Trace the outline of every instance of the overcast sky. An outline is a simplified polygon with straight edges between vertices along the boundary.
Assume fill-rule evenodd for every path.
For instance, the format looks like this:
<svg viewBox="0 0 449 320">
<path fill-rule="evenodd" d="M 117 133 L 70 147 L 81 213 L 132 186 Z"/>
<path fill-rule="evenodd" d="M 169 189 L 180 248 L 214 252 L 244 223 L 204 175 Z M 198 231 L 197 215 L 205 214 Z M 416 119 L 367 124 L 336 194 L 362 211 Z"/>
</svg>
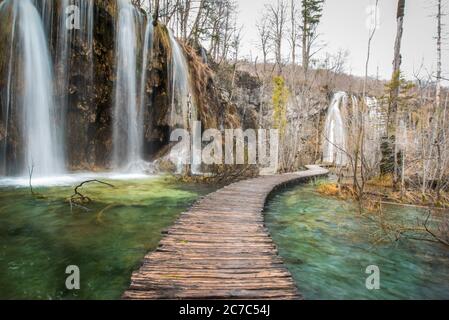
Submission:
<svg viewBox="0 0 449 320">
<path fill-rule="evenodd" d="M 367 24 L 369 7 L 374 5 L 375 0 L 325 0 L 324 13 L 319 31 L 321 35 L 321 40 L 327 45 L 323 52 L 335 53 L 341 49 L 350 51 L 346 71 L 356 75 L 363 75 L 366 56 L 369 30 Z M 403 71 L 408 78 L 412 78 L 414 73 L 418 71 L 423 63 L 422 75 L 435 70 L 436 60 L 436 20 L 432 15 L 436 12 L 435 0 L 407 0 L 404 26 L 403 47 Z M 376 76 L 378 68 L 380 77 L 385 79 L 390 77 L 392 70 L 393 50 L 396 31 L 396 0 L 379 0 L 379 28 L 373 41 L 372 54 L 369 72 L 372 76 Z M 260 16 L 269 0 L 236 0 L 240 6 L 239 22 L 243 27 L 242 55 L 249 57 L 261 56 L 257 47 L 258 41 L 256 21 Z M 445 77 L 449 74 L 448 46 L 444 45 L 443 62 Z M 443 20 L 446 36 L 449 30 L 449 16 L 445 16 Z M 289 44 L 285 42 L 285 57 L 288 57 Z M 442 0 L 447 4 L 448 0 Z"/>
</svg>

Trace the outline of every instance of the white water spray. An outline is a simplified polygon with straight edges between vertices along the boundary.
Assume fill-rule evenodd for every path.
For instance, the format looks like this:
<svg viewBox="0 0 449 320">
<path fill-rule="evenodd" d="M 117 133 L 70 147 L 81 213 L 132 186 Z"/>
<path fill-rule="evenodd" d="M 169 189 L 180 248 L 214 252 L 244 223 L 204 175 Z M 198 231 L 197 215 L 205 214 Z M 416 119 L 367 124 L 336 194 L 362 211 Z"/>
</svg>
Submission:
<svg viewBox="0 0 449 320">
<path fill-rule="evenodd" d="M 337 92 L 333 98 L 327 114 L 324 130 L 323 153 L 323 162 L 339 165 L 345 165 L 347 162 L 347 157 L 345 153 L 347 149 L 347 144 L 346 129 L 344 125 L 341 109 L 341 107 L 345 105 L 347 101 L 347 94 L 343 92 Z"/>
<path fill-rule="evenodd" d="M 64 172 L 64 164 L 63 147 L 56 137 L 61 136 L 60 125 L 56 120 L 57 114 L 53 99 L 52 74 L 51 61 L 43 26 L 41 18 L 36 8 L 30 0 L 22 0 L 18 1 L 6 0 L 0 6 L 0 14 L 4 20 L 11 11 L 11 45 L 8 70 L 8 82 L 6 95 L 9 99 L 5 107 L 8 114 L 13 113 L 21 116 L 16 116 L 16 125 L 19 129 L 22 137 L 21 156 L 18 164 L 9 163 L 4 159 L 6 168 L 4 173 L 8 174 L 12 171 L 26 175 L 33 169 L 33 176 L 49 176 Z M 6 123 L 13 119 L 7 118 Z"/>
</svg>

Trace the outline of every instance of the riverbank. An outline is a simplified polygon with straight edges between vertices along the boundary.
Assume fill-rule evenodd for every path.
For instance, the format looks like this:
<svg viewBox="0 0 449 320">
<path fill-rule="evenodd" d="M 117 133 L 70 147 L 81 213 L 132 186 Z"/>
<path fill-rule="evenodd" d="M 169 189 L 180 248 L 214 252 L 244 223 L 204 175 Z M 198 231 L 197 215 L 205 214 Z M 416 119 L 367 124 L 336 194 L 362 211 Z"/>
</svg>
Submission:
<svg viewBox="0 0 449 320">
<path fill-rule="evenodd" d="M 399 239 L 391 238 L 380 229 L 378 223 L 369 217 L 360 215 L 356 204 L 352 201 L 322 195 L 317 191 L 315 183 L 304 186 L 294 187 L 274 196 L 265 209 L 266 223 L 283 259 L 301 291 L 306 299 L 449 299 L 449 280 L 447 272 L 449 265 L 449 254 L 446 247 L 441 244 L 404 237 Z M 389 224 L 406 225 L 413 225 L 418 221 L 423 222 L 426 218 L 426 211 L 418 208 L 385 205 L 384 210 L 384 221 Z M 373 265 L 380 268 L 380 290 L 368 290 L 365 285 L 368 276 L 366 268 Z"/>
</svg>

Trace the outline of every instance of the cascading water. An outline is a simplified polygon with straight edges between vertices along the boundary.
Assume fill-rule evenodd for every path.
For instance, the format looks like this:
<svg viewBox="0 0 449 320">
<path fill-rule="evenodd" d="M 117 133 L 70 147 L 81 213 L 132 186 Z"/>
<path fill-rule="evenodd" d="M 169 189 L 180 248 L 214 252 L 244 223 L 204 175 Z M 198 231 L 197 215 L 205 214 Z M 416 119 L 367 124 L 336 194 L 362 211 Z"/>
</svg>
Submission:
<svg viewBox="0 0 449 320">
<path fill-rule="evenodd" d="M 116 48 L 116 73 L 114 111 L 113 144 L 113 165 L 114 169 L 137 173 L 150 170 L 149 166 L 143 159 L 143 126 L 144 108 L 146 103 L 145 96 L 146 71 L 149 51 L 152 45 L 152 39 L 153 27 L 151 21 L 144 19 L 140 12 L 133 6 L 129 0 L 118 0 L 118 14 Z M 146 25 L 143 39 L 139 41 L 140 34 L 146 20 Z M 139 70 L 138 60 L 141 56 L 142 62 Z M 143 49 L 139 46 L 140 42 Z"/>
<path fill-rule="evenodd" d="M 65 123 L 66 113 L 69 107 L 70 99 L 67 93 L 70 89 L 70 71 L 73 70 L 72 65 L 73 46 L 76 41 L 83 44 L 86 58 L 86 62 L 89 66 L 87 74 L 84 75 L 85 87 L 88 88 L 93 84 L 93 48 L 94 0 L 62 0 L 58 3 L 54 3 L 55 8 L 51 11 L 56 11 L 58 21 L 56 27 L 56 49 L 55 54 L 57 83 L 58 101 L 61 107 L 61 123 Z M 89 96 L 90 92 L 85 92 L 85 98 Z M 65 140 L 64 135 L 59 138 Z M 49 34 L 53 34 L 53 29 Z M 44 3 L 48 0 L 42 0 Z M 48 4 L 42 7 L 48 7 Z"/>
<path fill-rule="evenodd" d="M 337 92 L 333 98 L 327 114 L 324 130 L 323 153 L 323 161 L 327 163 L 332 163 L 338 165 L 345 165 L 347 162 L 347 157 L 345 153 L 347 149 L 347 144 L 346 129 L 344 125 L 341 107 L 345 105 L 347 100 L 347 94 L 344 92 Z"/>
<path fill-rule="evenodd" d="M 147 102 L 146 96 L 147 73 L 148 63 L 149 59 L 152 60 L 153 52 L 153 39 L 154 29 L 153 22 L 151 19 L 147 19 L 144 37 L 143 42 L 143 48 L 142 63 L 140 85 L 140 95 L 139 99 L 140 105 L 140 110 L 143 112 L 145 109 Z"/>
<path fill-rule="evenodd" d="M 194 130 L 194 122 L 198 120 L 198 116 L 196 106 L 193 97 L 193 92 L 191 87 L 188 64 L 181 47 L 171 31 L 169 31 L 170 42 L 172 54 L 169 74 L 171 77 L 171 106 L 170 123 L 172 128 L 183 128 L 192 131 Z M 178 173 L 182 173 L 183 167 L 181 161 L 189 154 L 188 150 L 179 150 L 179 160 L 176 164 Z M 201 171 L 201 163 L 194 162 L 191 166 L 191 172 L 198 175 Z M 197 149 L 192 150 L 193 153 L 197 153 L 202 151 L 196 150 L 201 146 L 193 146 Z"/>
<path fill-rule="evenodd" d="M 383 136 L 383 132 L 382 113 L 379 107 L 377 99 L 372 97 L 366 97 L 367 114 L 364 120 L 365 122 L 365 148 L 366 160 L 369 162 L 370 166 L 374 166 L 380 161 L 381 149 L 381 140 Z"/>
<path fill-rule="evenodd" d="M 170 71 L 169 73 L 171 77 L 171 115 L 170 122 L 172 127 L 180 127 L 186 129 L 191 129 L 193 122 L 197 120 L 197 112 L 192 97 L 192 91 L 190 83 L 189 68 L 182 49 L 178 42 L 171 31 L 169 31 L 170 41 L 172 54 L 171 58 Z"/>
<path fill-rule="evenodd" d="M 41 15 L 44 27 L 45 32 L 48 38 L 52 40 L 53 22 L 53 18 L 55 6 L 53 5 L 55 4 L 54 0 L 33 0 L 35 7 L 37 8 Z"/>
<path fill-rule="evenodd" d="M 58 141 L 57 137 L 61 135 L 60 124 L 56 122 L 57 112 L 53 101 L 52 72 L 51 61 L 42 21 L 38 11 L 31 0 L 5 0 L 0 5 L 0 21 L 7 21 L 6 25 L 11 26 L 10 39 L 10 49 L 0 54 L 9 58 L 6 92 L 2 92 L 1 96 L 6 97 L 6 103 L 2 104 L 3 123 L 6 128 L 3 150 L 3 174 L 27 174 L 32 171 L 34 176 L 47 176 L 62 173 L 64 169 L 63 147 Z M 8 143 L 15 144 L 19 141 L 10 141 L 8 127 L 15 126 L 21 138 L 21 145 L 14 147 L 18 154 L 13 160 L 7 158 Z"/>
</svg>

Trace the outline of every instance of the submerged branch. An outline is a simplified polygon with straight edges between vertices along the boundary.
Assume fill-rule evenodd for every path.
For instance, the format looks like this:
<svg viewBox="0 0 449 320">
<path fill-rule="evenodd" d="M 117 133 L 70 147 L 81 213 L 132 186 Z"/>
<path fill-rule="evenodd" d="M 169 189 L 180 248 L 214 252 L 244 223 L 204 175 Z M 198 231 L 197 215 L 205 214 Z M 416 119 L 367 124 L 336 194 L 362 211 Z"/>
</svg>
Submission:
<svg viewBox="0 0 449 320">
<path fill-rule="evenodd" d="M 431 230 L 429 229 L 428 224 L 430 218 L 432 214 L 432 213 L 430 210 L 429 213 L 424 223 L 424 227 L 427 233 L 431 235 L 435 240 L 444 245 L 449 247 L 449 241 L 447 241 L 443 239 L 437 235 Z"/>
<path fill-rule="evenodd" d="M 82 205 L 83 204 L 92 202 L 91 198 L 81 193 L 79 190 L 81 188 L 85 185 L 91 183 L 97 183 L 102 184 L 108 186 L 112 188 L 115 188 L 115 186 L 109 183 L 95 179 L 84 181 L 83 182 L 76 186 L 74 190 L 74 194 L 70 197 L 69 201 L 71 209 L 72 211 L 72 206 L 75 206 L 85 210 L 86 211 L 90 211 L 90 209 Z"/>
</svg>

